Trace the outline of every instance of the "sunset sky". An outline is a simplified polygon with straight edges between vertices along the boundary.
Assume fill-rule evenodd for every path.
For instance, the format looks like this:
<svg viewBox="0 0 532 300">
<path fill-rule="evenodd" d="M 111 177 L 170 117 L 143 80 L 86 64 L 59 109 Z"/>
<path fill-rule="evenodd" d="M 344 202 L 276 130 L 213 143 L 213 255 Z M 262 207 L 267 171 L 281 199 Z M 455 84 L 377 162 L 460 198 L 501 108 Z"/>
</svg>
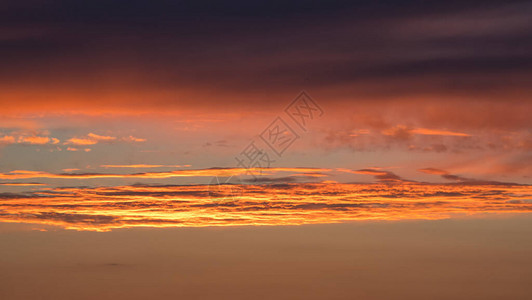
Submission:
<svg viewBox="0 0 532 300">
<path fill-rule="evenodd" d="M 111 234 L 149 236 L 148 230 L 165 235 L 172 229 L 182 235 L 197 227 L 201 244 L 213 239 L 209 230 L 247 236 L 253 230 L 259 235 L 272 226 L 284 237 L 288 226 L 301 225 L 306 235 L 315 230 L 367 230 L 342 226 L 382 226 L 371 222 L 389 222 L 393 228 L 407 222 L 456 230 L 445 221 L 472 222 L 503 222 L 503 228 L 511 228 L 515 222 L 529 225 L 532 202 L 532 9 L 531 1 L 220 1 L 140 1 L 4 0 L 0 5 L 0 231 L 6 241 L 19 234 L 21 241 L 38 234 L 69 235 L 72 240 L 91 240 L 90 231 Z M 0 297 L 22 299 L 29 295 L 0 286 Z M 9 250 L 4 249 L 3 266 L 10 267 Z M 519 249 L 532 249 L 529 236 Z M 360 299 L 383 299 L 368 292 Z M 283 244 L 274 234 L 264 239 Z M 414 299 L 421 294 L 404 293 L 405 298 Z M 385 238 L 381 229 L 367 229 Z M 512 299 L 531 293 L 530 288 Z M 26 257 L 19 260 L 31 265 Z"/>
</svg>

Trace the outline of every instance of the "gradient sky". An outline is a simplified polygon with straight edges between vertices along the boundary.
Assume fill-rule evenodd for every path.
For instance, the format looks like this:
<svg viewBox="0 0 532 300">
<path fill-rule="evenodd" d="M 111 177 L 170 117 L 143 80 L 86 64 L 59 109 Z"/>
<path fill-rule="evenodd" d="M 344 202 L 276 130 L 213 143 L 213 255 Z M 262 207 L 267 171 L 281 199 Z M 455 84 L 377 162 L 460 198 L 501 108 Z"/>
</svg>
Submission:
<svg viewBox="0 0 532 300">
<path fill-rule="evenodd" d="M 473 0 L 423 1 L 272 0 L 268 1 L 158 0 L 0 0 L 0 289 L 0 300 L 29 299 L 258 299 L 469 300 L 532 300 L 532 38 L 532 1 Z"/>
<path fill-rule="evenodd" d="M 427 202 L 444 217 L 461 209 L 436 204 L 460 194 L 466 203 L 492 193 L 495 209 L 476 203 L 469 213 L 496 211 L 530 211 L 532 159 L 531 45 L 530 1 L 449 1 L 433 3 L 418 1 L 318 1 L 220 2 L 206 1 L 35 1 L 4 1 L 0 7 L 0 183 L 1 195 L 0 220 L 10 222 L 52 223 L 79 229 L 115 228 L 104 221 L 126 228 L 128 213 L 150 225 L 175 217 L 183 209 L 196 221 L 178 219 L 189 226 L 209 225 L 193 218 L 216 218 L 219 212 L 196 210 L 185 201 L 198 201 L 198 205 L 227 205 L 227 198 L 217 202 L 208 195 L 208 184 L 214 179 L 220 183 L 245 184 L 233 213 L 252 209 L 258 201 L 265 201 L 302 194 L 301 205 L 313 205 L 312 213 L 321 213 L 323 200 L 332 205 L 356 204 L 361 189 L 371 190 L 377 202 L 392 196 L 401 201 Z M 269 155 L 271 169 L 255 170 L 259 176 L 253 179 L 237 160 L 252 142 Z M 278 124 L 286 124 L 288 143 L 280 155 L 262 139 Z M 349 214 L 335 214 L 318 218 L 296 218 L 294 224 L 359 219 L 360 208 Z M 285 222 L 274 217 L 266 223 L 249 214 L 222 216 L 230 225 Z M 149 206 L 165 198 L 182 204 L 166 208 L 163 216 L 154 216 Z M 110 215 L 90 205 L 103 199 L 107 204 L 130 203 Z M 262 206 L 266 213 L 306 213 L 300 206 L 285 206 L 280 209 Z M 306 120 L 289 117 L 294 108 L 310 114 Z M 411 189 L 412 195 L 397 196 L 396 189 Z M 389 211 L 379 218 L 396 218 Z M 419 216 L 405 211 L 401 218 Z M 129 195 L 142 188 L 141 197 Z M 315 185 L 315 192 L 306 192 L 309 185 Z M 275 185 L 289 186 L 279 192 Z M 322 190 L 336 197 L 323 197 Z M 427 197 L 431 193 L 445 199 Z"/>
</svg>

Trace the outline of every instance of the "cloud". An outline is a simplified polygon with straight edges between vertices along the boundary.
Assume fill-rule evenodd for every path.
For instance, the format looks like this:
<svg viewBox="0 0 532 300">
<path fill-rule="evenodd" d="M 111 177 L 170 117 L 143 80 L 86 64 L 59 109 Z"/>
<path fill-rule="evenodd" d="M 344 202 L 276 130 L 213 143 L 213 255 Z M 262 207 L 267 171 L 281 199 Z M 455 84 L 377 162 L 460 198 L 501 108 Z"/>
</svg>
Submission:
<svg viewBox="0 0 532 300">
<path fill-rule="evenodd" d="M 146 139 L 139 138 L 132 136 L 125 137 L 119 138 L 117 137 L 100 135 L 92 133 L 88 133 L 86 137 L 74 137 L 67 140 L 64 144 L 69 145 L 85 146 L 98 144 L 99 143 L 108 143 L 117 141 L 130 142 L 145 142 Z"/>
<path fill-rule="evenodd" d="M 531 93 L 529 82 L 531 58 L 530 44 L 526 42 L 532 31 L 528 18 L 532 9 L 529 3 L 511 3 L 493 0 L 487 8 L 482 1 L 423 2 L 407 0 L 400 7 L 390 0 L 377 2 L 319 1 L 303 4 L 298 1 L 272 1 L 259 5 L 241 1 L 230 7 L 202 1 L 197 4 L 154 1 L 144 6 L 128 7 L 126 14 L 118 3 L 109 4 L 104 17 L 95 9 L 102 1 L 74 5 L 64 0 L 60 0 L 44 8 L 31 5 L 27 1 L 13 9 L 0 11 L 0 19 L 9 38 L 0 38 L 7 45 L 1 49 L 3 57 L 9 57 L 0 68 L 1 87 L 0 92 L 4 111 L 75 112 L 90 114 L 112 114 L 179 111 L 191 108 L 204 111 L 206 107 L 226 108 L 229 112 L 244 105 L 248 108 L 265 102 L 279 105 L 297 89 L 310 85 L 333 106 L 341 102 L 363 101 L 385 103 L 417 97 L 420 105 L 429 106 L 431 102 L 457 100 L 454 105 L 473 99 L 486 103 L 508 99 L 526 101 Z M 136 33 L 125 39 L 114 39 L 124 34 L 124 27 Z M 462 113 L 475 120 L 474 111 L 463 109 Z M 144 37 L 150 35 L 154 45 L 146 45 Z M 315 41 L 328 40 L 328 48 Z M 58 62 L 52 71 L 49 67 L 50 62 Z M 88 35 L 95 43 L 85 43 Z M 85 60 L 86 53 L 91 53 L 91 60 Z M 69 60 L 64 60 L 64 53 L 69 53 Z M 281 53 L 277 45 L 284 45 Z M 261 94 L 257 90 L 269 90 Z"/>
<path fill-rule="evenodd" d="M 192 227 L 248 225 L 254 226 L 269 225 L 290 225 L 336 223 L 345 221 L 370 220 L 435 219 L 478 214 L 511 214 L 532 212 L 532 203 L 528 200 L 532 192 L 529 186 L 503 185 L 469 185 L 407 183 L 390 185 L 380 183 L 368 184 L 342 184 L 330 183 L 298 183 L 237 185 L 242 193 L 236 198 L 211 198 L 206 185 L 138 185 L 103 187 L 52 188 L 28 193 L 0 193 L 0 222 L 17 222 L 59 226 L 64 228 L 77 230 L 106 231 L 117 228 L 138 227 Z M 230 192 L 236 185 L 219 185 L 218 193 Z M 359 170 L 363 173 L 376 174 L 375 170 Z"/>
<path fill-rule="evenodd" d="M 395 183 L 408 182 L 410 181 L 404 179 L 392 172 L 386 171 L 379 169 L 375 168 L 371 168 L 355 170 L 343 169 L 341 168 L 336 170 L 349 173 L 356 174 L 371 175 L 373 176 L 380 181 L 384 183 Z"/>
<path fill-rule="evenodd" d="M 89 133 L 87 136 L 92 139 L 98 141 L 113 141 L 117 139 L 118 138 L 110 136 L 106 136 L 98 135 L 93 133 Z"/>
<path fill-rule="evenodd" d="M 455 175 L 443 170 L 434 168 L 426 168 L 422 169 L 417 170 L 427 174 L 439 175 L 443 178 L 448 180 L 455 181 L 461 183 L 471 184 L 492 185 L 518 185 L 515 183 L 492 181 L 482 180 Z"/>
<path fill-rule="evenodd" d="M 161 172 L 149 172 L 126 174 L 104 173 L 63 173 L 57 174 L 39 171 L 16 170 L 6 173 L 0 173 L 0 179 L 18 179 L 41 178 L 75 179 L 111 178 L 161 178 L 184 177 L 200 177 L 223 176 L 228 176 L 245 175 L 251 171 L 260 171 L 264 175 L 274 174 L 280 172 L 307 173 L 318 172 L 322 171 L 326 172 L 332 169 L 312 168 L 255 168 L 251 169 L 237 168 L 209 168 L 205 169 L 181 170 Z"/>
<path fill-rule="evenodd" d="M 440 109 L 441 104 L 435 104 L 425 108 L 423 104 L 418 104 L 419 108 L 414 113 L 409 110 L 415 103 L 390 103 L 387 107 L 382 109 L 372 106 L 358 105 L 357 110 L 351 116 L 340 113 L 343 117 L 341 125 L 331 126 L 323 130 L 323 141 L 321 145 L 328 150 L 342 148 L 358 151 L 392 150 L 443 153 L 470 153 L 475 152 L 494 153 L 500 151 L 515 151 L 526 152 L 529 148 L 530 134 L 528 130 L 532 123 L 523 119 L 518 124 L 511 124 L 522 117 L 523 111 L 532 111 L 532 107 L 513 105 L 511 111 L 498 105 L 487 104 L 478 114 L 479 107 L 466 102 L 465 106 L 472 106 L 466 111 L 475 111 L 478 115 L 472 116 L 461 111 L 449 111 L 444 107 Z M 506 111 L 503 116 L 498 116 L 496 111 Z M 496 127 L 491 121 L 500 118 Z M 414 124 L 408 125 L 401 125 L 406 121 Z M 434 115 L 430 119 L 425 115 Z M 504 128 L 515 125 L 515 128 Z M 374 108 L 381 110 L 373 112 Z M 362 129 L 365 133 L 359 134 Z M 455 127 L 450 130 L 449 126 Z"/>
<path fill-rule="evenodd" d="M 22 144 L 42 145 L 49 144 L 55 144 L 59 143 L 59 140 L 55 138 L 36 136 L 21 136 L 18 138 L 18 142 Z"/>
<path fill-rule="evenodd" d="M 90 148 L 78 149 L 80 148 L 71 147 L 67 147 L 67 149 L 65 150 L 75 152 L 79 151 L 90 152 L 91 150 Z"/>
<path fill-rule="evenodd" d="M 112 136 L 105 136 L 92 133 L 88 133 L 86 137 L 78 138 L 77 137 L 71 138 L 65 142 L 65 144 L 69 144 L 81 146 L 93 145 L 98 143 L 101 142 L 109 142 L 117 140 L 117 138 Z"/>
<path fill-rule="evenodd" d="M 452 136 L 467 137 L 472 136 L 469 134 L 449 131 L 443 130 L 430 129 L 422 128 L 413 128 L 415 129 L 411 129 L 411 133 L 415 134 L 426 135 L 433 135 L 448 136 Z"/>
<path fill-rule="evenodd" d="M 449 173 L 446 171 L 434 168 L 424 168 L 422 169 L 417 170 L 419 171 L 428 174 L 441 175 L 445 175 Z"/>
<path fill-rule="evenodd" d="M 140 138 L 132 136 L 130 136 L 120 139 L 127 142 L 144 142 L 147 140 L 143 138 Z"/>
<path fill-rule="evenodd" d="M 67 144 L 78 145 L 78 146 L 82 145 L 83 146 L 89 145 L 93 145 L 98 143 L 98 140 L 86 138 L 70 138 L 64 143 Z"/>
<path fill-rule="evenodd" d="M 153 168 L 170 167 L 175 168 L 186 167 L 190 167 L 190 165 L 160 165 L 142 164 L 134 164 L 130 165 L 100 165 L 100 167 L 105 168 Z"/>
<path fill-rule="evenodd" d="M 44 186 L 48 184 L 33 182 L 0 182 L 0 185 L 9 186 Z"/>
<path fill-rule="evenodd" d="M 464 137 L 468 137 L 472 135 L 464 133 L 436 129 L 418 128 L 408 128 L 407 126 L 399 125 L 393 127 L 382 130 L 382 134 L 386 136 L 391 136 L 395 137 L 399 139 L 406 139 L 410 138 L 413 134 L 424 135 L 447 136 Z"/>
<path fill-rule="evenodd" d="M 2 136 L 4 137 L 0 137 L 0 145 L 3 144 L 11 144 L 15 143 L 15 137 L 11 136 Z"/>
<path fill-rule="evenodd" d="M 423 169 L 419 169 L 418 171 L 428 174 L 440 175 L 443 178 L 454 181 L 463 182 L 473 182 L 477 180 L 466 178 L 461 176 L 450 174 L 446 171 L 434 168 L 425 168 Z"/>
<path fill-rule="evenodd" d="M 44 136 L 26 135 L 6 135 L 1 137 L 0 138 L 0 145 L 5 144 L 3 145 L 10 144 L 35 145 L 41 145 L 52 144 L 50 145 L 58 144 L 60 141 L 56 138 Z"/>
<path fill-rule="evenodd" d="M 521 152 L 509 149 L 503 153 L 496 153 L 489 155 L 478 155 L 469 161 L 458 164 L 451 165 L 454 172 L 466 172 L 491 175 L 516 176 L 531 178 L 532 176 L 532 153 L 527 149 L 525 149 Z"/>
</svg>

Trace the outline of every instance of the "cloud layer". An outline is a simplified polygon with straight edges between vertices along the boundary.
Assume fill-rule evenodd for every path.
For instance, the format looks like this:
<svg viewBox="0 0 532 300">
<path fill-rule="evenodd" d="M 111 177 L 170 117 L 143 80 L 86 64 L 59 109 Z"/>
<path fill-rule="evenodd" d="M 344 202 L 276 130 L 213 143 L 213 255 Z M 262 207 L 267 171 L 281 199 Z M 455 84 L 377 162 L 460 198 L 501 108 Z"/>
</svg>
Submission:
<svg viewBox="0 0 532 300">
<path fill-rule="evenodd" d="M 187 227 L 253 225 L 291 225 L 340 222 L 362 220 L 440 219 L 455 216 L 463 216 L 488 213 L 504 214 L 509 213 L 523 213 L 532 211 L 532 190 L 530 186 L 503 185 L 436 185 L 412 183 L 394 184 L 285 183 L 281 184 L 253 185 L 220 185 L 215 188 L 203 185 L 182 186 L 170 185 L 159 186 L 141 185 L 89 188 L 51 188 L 24 194 L 0 193 L 0 221 L 55 225 L 69 229 L 100 231 L 129 227 Z"/>
<path fill-rule="evenodd" d="M 118 0 L 74 4 L 62 0 L 34 5 L 33 1 L 8 1 L 7 8 L 0 10 L 2 64 L 0 68 L 0 97 L 4 111 L 77 111 L 91 114 L 180 110 L 188 108 L 214 107 L 218 109 L 255 106 L 265 102 L 279 104 L 303 88 L 315 90 L 319 97 L 333 103 L 366 100 L 384 102 L 417 97 L 418 102 L 480 99 L 487 101 L 522 102 L 530 98 L 531 44 L 532 27 L 528 21 L 532 5 L 519 1 L 448 1 L 444 3 L 407 0 L 398 5 L 396 1 L 272 1 L 260 4 L 234 0 L 231 5 L 221 5 L 214 1 L 152 1 L 140 5 Z M 104 14 L 97 7 L 107 7 Z M 471 114 L 466 108 L 460 113 Z"/>
</svg>

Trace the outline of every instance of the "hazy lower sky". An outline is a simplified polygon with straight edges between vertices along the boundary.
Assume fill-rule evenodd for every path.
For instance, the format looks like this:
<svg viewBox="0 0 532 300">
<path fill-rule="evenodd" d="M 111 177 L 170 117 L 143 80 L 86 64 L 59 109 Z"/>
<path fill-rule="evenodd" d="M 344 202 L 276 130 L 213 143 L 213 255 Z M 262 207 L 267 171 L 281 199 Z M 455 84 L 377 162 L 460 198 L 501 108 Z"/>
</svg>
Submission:
<svg viewBox="0 0 532 300">
<path fill-rule="evenodd" d="M 485 218 L 432 221 L 360 222 L 347 224 L 261 227 L 142 229 L 125 229 L 102 233 L 53 230 L 42 232 L 7 224 L 0 224 L 0 263 L 3 271 L 0 275 L 0 298 L 5 299 L 195 299 L 382 299 L 506 299 L 525 300 L 530 298 L 532 231 L 532 219 L 513 216 L 509 218 Z"/>
</svg>

